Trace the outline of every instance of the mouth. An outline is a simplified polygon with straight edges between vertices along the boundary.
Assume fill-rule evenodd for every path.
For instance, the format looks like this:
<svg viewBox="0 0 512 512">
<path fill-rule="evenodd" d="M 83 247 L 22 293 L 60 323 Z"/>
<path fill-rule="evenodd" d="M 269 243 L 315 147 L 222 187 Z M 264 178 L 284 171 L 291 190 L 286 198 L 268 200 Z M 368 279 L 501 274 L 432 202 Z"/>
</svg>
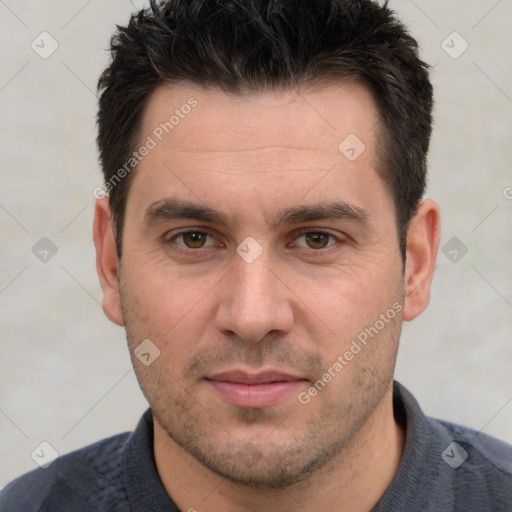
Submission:
<svg viewBox="0 0 512 512">
<path fill-rule="evenodd" d="M 226 402 L 236 407 L 253 408 L 261 408 L 276 405 L 293 395 L 297 395 L 308 381 L 304 378 L 279 371 L 267 371 L 253 374 L 238 370 L 215 374 L 205 377 L 205 381 L 219 397 Z"/>
</svg>

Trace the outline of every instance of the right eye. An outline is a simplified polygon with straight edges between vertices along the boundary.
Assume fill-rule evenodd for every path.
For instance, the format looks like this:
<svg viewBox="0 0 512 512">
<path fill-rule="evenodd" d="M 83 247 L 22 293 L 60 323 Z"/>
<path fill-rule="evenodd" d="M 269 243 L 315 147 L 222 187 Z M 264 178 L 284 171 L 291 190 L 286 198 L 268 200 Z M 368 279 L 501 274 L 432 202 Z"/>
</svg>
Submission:
<svg viewBox="0 0 512 512">
<path fill-rule="evenodd" d="M 169 240 L 184 248 L 194 250 L 200 249 L 214 245 L 215 245 L 215 242 L 209 233 L 203 231 L 193 230 L 183 231 L 172 236 Z M 207 241 L 209 237 L 212 241 Z"/>
</svg>

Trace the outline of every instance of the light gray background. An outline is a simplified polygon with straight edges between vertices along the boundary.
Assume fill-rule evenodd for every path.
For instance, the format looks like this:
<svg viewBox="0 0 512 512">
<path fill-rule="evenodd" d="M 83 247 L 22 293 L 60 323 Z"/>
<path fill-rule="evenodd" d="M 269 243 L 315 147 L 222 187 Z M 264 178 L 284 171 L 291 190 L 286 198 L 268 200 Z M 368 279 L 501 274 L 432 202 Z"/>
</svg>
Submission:
<svg viewBox="0 0 512 512">
<path fill-rule="evenodd" d="M 56 1 L 0 0 L 1 65 L 0 72 L 1 179 L 0 184 L 0 487 L 19 474 L 36 466 L 30 453 L 45 440 L 61 454 L 104 437 L 133 428 L 146 405 L 133 374 L 125 344 L 124 331 L 108 322 L 100 308 L 101 293 L 96 274 L 91 229 L 94 199 L 91 191 L 101 183 L 95 145 L 96 81 L 108 58 L 106 48 L 115 23 L 125 23 L 134 6 L 127 0 Z M 423 57 L 436 68 L 431 75 L 436 88 L 436 123 L 430 159 L 430 184 L 427 196 L 437 199 L 442 211 L 442 247 L 455 236 L 469 249 L 456 264 L 440 252 L 430 308 L 418 319 L 404 327 L 396 376 L 414 393 L 428 414 L 462 423 L 512 442 L 512 229 L 512 190 L 511 155 L 512 82 L 511 47 L 512 4 L 510 0 L 396 0 L 391 3 L 421 43 Z M 48 59 L 42 59 L 30 46 L 46 30 L 60 45 Z M 58 247 L 58 253 L 45 264 L 35 257 L 31 248 L 44 236 Z M 463 42 L 453 31 L 457 31 L 470 46 L 457 60 L 446 53 L 460 52 Z"/>
</svg>

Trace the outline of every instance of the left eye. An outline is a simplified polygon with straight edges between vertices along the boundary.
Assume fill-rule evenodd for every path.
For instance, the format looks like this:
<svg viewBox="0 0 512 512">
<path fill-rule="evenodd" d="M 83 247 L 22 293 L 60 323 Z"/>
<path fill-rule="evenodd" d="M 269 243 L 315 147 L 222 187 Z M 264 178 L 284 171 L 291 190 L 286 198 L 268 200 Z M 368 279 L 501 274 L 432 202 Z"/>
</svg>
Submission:
<svg viewBox="0 0 512 512">
<path fill-rule="evenodd" d="M 318 232 L 312 231 L 301 234 L 296 240 L 298 241 L 302 240 L 302 242 L 296 244 L 300 247 L 308 248 L 313 249 L 323 249 L 332 245 L 336 244 L 336 237 L 330 233 L 322 232 Z"/>
<path fill-rule="evenodd" d="M 179 245 L 191 249 L 199 249 L 208 246 L 214 245 L 213 239 L 208 233 L 199 231 L 190 231 L 177 234 L 171 239 Z M 211 239 L 209 244 L 207 242 L 209 237 Z"/>
</svg>

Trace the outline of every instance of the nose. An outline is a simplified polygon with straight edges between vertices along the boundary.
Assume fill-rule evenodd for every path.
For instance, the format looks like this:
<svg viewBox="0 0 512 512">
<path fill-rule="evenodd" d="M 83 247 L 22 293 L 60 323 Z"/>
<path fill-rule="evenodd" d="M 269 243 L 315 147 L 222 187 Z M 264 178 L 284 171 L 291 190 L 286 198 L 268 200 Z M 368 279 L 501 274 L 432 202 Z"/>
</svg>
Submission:
<svg viewBox="0 0 512 512">
<path fill-rule="evenodd" d="M 267 334 L 284 334 L 291 330 L 294 320 L 292 293 L 286 285 L 276 269 L 271 267 L 271 263 L 264 253 L 250 264 L 235 254 L 232 269 L 223 280 L 219 291 L 220 299 L 216 314 L 216 326 L 224 334 L 231 337 L 235 336 L 245 342 L 252 343 L 263 340 Z"/>
</svg>

